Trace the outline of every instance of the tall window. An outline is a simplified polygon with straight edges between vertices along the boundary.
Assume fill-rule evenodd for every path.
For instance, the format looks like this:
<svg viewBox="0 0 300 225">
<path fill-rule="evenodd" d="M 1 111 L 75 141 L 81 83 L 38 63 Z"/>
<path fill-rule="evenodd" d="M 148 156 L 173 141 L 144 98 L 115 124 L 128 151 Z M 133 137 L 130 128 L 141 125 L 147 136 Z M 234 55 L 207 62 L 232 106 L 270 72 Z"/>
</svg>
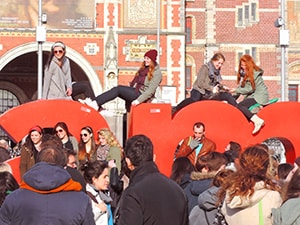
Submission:
<svg viewBox="0 0 300 225">
<path fill-rule="evenodd" d="M 237 18 L 237 26 L 251 26 L 251 24 L 257 22 L 258 18 L 257 11 L 257 3 L 255 2 L 253 2 L 249 4 L 244 4 L 241 6 L 237 6 L 236 10 L 237 15 L 236 20 Z"/>
<path fill-rule="evenodd" d="M 185 82 L 186 98 L 192 88 L 192 67 L 190 66 L 186 66 L 185 71 Z"/>
<path fill-rule="evenodd" d="M 20 105 L 20 104 L 16 96 L 12 93 L 6 90 L 4 90 L 0 89 L 0 114 L 2 114 L 6 111 L 16 106 Z M 0 138 L 3 139 L 9 139 L 7 133 L 6 135 L 5 131 L 0 128 Z"/>
<path fill-rule="evenodd" d="M 16 96 L 12 93 L 6 90 L 1 90 L 0 88 L 0 114 L 4 113 L 6 111 L 11 108 L 19 105 L 20 104 Z"/>
<path fill-rule="evenodd" d="M 186 44 L 191 44 L 192 42 L 192 17 L 186 17 L 186 29 L 185 27 L 186 33 Z"/>
<path fill-rule="evenodd" d="M 294 85 L 290 84 L 292 85 L 288 85 L 288 97 L 289 101 L 298 102 L 298 85 Z"/>
</svg>

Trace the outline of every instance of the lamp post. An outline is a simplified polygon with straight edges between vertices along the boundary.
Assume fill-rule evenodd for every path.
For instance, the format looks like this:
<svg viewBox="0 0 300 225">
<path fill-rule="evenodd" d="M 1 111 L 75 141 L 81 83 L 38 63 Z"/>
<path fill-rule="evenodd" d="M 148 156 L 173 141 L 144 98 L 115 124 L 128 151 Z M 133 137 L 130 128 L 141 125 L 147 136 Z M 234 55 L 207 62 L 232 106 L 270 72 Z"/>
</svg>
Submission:
<svg viewBox="0 0 300 225">
<path fill-rule="evenodd" d="M 274 23 L 275 27 L 276 27 L 280 28 L 279 33 L 279 40 L 281 48 L 281 101 L 285 101 L 286 99 L 286 94 L 285 96 L 286 88 L 286 75 L 286 71 L 285 67 L 286 63 L 285 60 L 286 52 L 286 48 L 289 44 L 289 30 L 286 30 L 285 27 L 285 21 L 284 23 L 285 15 L 285 1 L 283 0 L 281 0 L 281 15 Z"/>
<path fill-rule="evenodd" d="M 41 99 L 42 97 L 42 88 L 43 70 L 43 56 L 42 45 L 46 40 L 46 28 L 42 25 L 45 24 L 47 21 L 47 19 L 45 14 L 42 14 L 42 0 L 39 0 L 38 3 L 38 24 L 36 28 L 36 39 L 38 46 L 38 80 L 37 84 L 38 95 L 38 99 Z"/>
</svg>

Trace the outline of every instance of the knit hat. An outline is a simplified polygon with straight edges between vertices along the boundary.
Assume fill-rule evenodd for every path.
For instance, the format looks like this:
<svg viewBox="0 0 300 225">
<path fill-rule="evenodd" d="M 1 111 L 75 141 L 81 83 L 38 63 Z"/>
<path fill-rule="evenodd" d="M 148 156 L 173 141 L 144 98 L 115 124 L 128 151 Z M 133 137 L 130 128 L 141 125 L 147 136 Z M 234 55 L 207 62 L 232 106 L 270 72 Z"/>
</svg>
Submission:
<svg viewBox="0 0 300 225">
<path fill-rule="evenodd" d="M 157 53 L 158 52 L 154 49 L 147 51 L 144 56 L 145 58 L 147 56 L 149 58 L 154 62 L 156 62 Z"/>
<path fill-rule="evenodd" d="M 37 125 L 35 126 L 31 128 L 30 127 L 29 133 L 33 132 L 31 131 L 36 131 L 40 133 L 41 135 L 42 133 L 42 128 L 39 126 Z"/>
</svg>

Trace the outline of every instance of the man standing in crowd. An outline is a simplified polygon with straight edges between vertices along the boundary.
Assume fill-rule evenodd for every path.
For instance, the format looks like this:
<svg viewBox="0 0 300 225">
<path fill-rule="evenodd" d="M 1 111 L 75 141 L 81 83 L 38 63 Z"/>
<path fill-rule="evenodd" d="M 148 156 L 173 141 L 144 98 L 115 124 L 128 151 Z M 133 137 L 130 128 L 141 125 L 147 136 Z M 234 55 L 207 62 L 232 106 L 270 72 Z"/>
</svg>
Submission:
<svg viewBox="0 0 300 225">
<path fill-rule="evenodd" d="M 130 171 L 130 184 L 124 192 L 121 199 L 118 225 L 160 225 L 164 224 L 181 225 L 188 225 L 188 211 L 187 200 L 181 188 L 176 183 L 160 173 L 156 165 L 153 161 L 153 145 L 150 139 L 143 135 L 137 135 L 129 138 L 124 149 L 126 164 Z"/>
<path fill-rule="evenodd" d="M 51 224 L 62 225 L 66 224 L 81 225 L 95 225 L 90 199 L 85 193 L 80 191 L 82 187 L 79 183 L 72 180 L 68 172 L 62 167 L 66 165 L 66 158 L 64 153 L 61 149 L 54 147 L 46 147 L 38 153 L 37 162 L 29 171 L 24 174 L 20 188 L 14 191 L 7 196 L 0 210 L 0 225 L 12 224 L 16 225 L 25 224 L 35 225 L 46 224 Z"/>
</svg>

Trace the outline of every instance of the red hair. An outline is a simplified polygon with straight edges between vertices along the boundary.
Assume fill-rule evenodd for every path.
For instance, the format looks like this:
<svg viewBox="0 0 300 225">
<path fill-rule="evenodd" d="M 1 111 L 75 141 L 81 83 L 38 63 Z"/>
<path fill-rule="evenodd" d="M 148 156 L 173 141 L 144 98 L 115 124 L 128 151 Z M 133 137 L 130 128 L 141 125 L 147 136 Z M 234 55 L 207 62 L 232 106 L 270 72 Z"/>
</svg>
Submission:
<svg viewBox="0 0 300 225">
<path fill-rule="evenodd" d="M 255 87 L 254 75 L 254 71 L 258 71 L 261 70 L 255 63 L 253 59 L 250 55 L 243 55 L 240 59 L 240 60 L 237 77 L 237 82 L 239 85 L 241 78 L 241 73 L 240 75 L 241 69 L 241 64 L 243 61 L 246 65 L 246 71 L 244 79 L 242 82 L 241 87 L 244 87 L 245 85 L 246 80 L 250 80 L 251 84 L 253 90 L 255 90 L 256 86 Z"/>
</svg>

